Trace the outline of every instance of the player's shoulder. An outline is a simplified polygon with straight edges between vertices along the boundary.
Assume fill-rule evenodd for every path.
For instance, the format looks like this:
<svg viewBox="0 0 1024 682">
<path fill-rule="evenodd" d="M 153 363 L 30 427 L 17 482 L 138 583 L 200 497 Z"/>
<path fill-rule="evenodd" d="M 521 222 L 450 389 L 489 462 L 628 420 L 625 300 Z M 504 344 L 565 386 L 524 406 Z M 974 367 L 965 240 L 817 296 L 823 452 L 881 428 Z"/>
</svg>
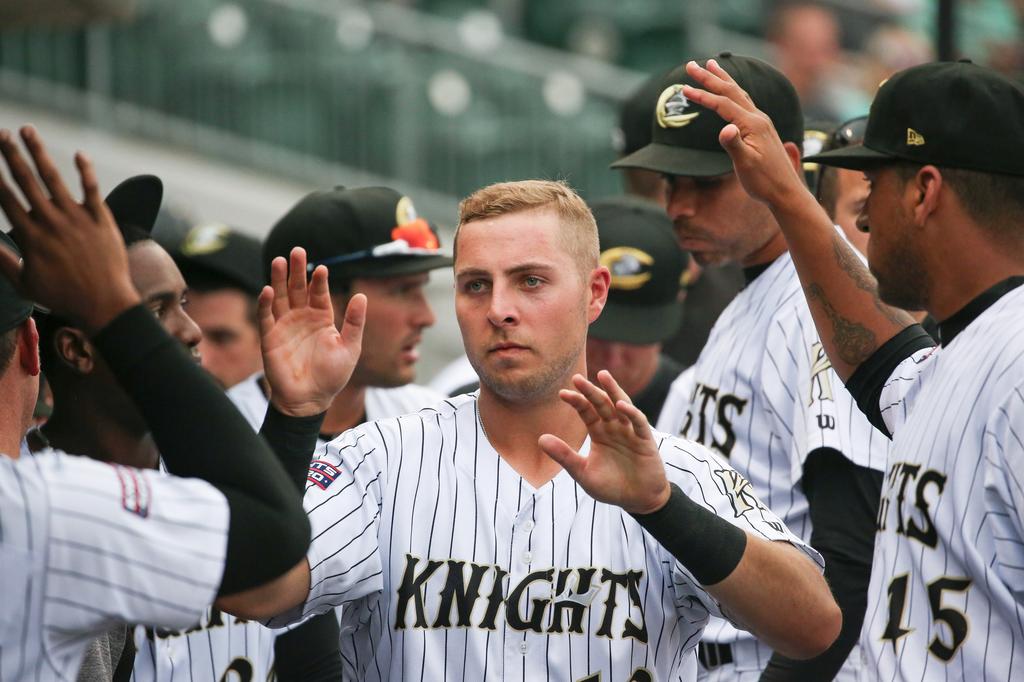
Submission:
<svg viewBox="0 0 1024 682">
<path fill-rule="evenodd" d="M 262 373 L 258 372 L 227 390 L 226 395 L 236 407 L 250 423 L 255 430 L 259 430 L 261 426 L 266 413 L 268 401 L 261 384 Z"/>
<path fill-rule="evenodd" d="M 399 387 L 389 388 L 372 387 L 367 389 L 366 399 L 367 415 L 370 420 L 398 416 L 434 406 L 444 399 L 443 395 L 428 387 L 415 384 L 407 384 Z"/>
</svg>

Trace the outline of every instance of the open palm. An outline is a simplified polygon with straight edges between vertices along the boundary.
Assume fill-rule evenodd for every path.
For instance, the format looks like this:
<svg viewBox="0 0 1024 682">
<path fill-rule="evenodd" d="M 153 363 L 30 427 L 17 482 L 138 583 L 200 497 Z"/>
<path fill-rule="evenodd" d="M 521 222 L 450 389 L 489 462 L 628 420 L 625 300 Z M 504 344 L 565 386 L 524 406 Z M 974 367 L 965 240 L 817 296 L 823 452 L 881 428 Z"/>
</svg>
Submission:
<svg viewBox="0 0 1024 682">
<path fill-rule="evenodd" d="M 335 326 L 326 267 L 318 266 L 307 285 L 305 251 L 298 247 L 291 251 L 289 262 L 279 256 L 271 265 L 271 286 L 265 287 L 259 298 L 259 320 L 265 375 L 271 389 L 271 401 L 280 412 L 293 416 L 309 416 L 323 412 L 348 382 L 359 358 L 366 308 L 366 297 L 360 294 L 353 296 L 346 309 L 344 323 L 340 332 Z"/>
<path fill-rule="evenodd" d="M 619 506 L 631 513 L 642 514 L 659 510 L 668 501 L 669 487 L 662 460 L 647 420 L 643 413 L 633 405 L 626 394 L 606 370 L 597 374 L 601 387 L 596 386 L 581 375 L 574 376 L 573 381 L 577 390 L 562 390 L 559 397 L 575 408 L 587 427 L 591 440 L 590 453 L 584 457 L 558 437 L 547 433 L 538 440 L 542 450 L 562 465 L 591 496 L 600 501 Z"/>
</svg>

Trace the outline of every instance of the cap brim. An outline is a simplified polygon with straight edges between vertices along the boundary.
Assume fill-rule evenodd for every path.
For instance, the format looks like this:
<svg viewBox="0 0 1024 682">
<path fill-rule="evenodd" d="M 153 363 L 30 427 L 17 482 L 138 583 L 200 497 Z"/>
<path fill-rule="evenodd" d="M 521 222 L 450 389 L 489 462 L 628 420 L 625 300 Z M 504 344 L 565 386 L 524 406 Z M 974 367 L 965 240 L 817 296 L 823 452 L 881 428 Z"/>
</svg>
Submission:
<svg viewBox="0 0 1024 682">
<path fill-rule="evenodd" d="M 884 153 L 876 151 L 861 144 L 832 150 L 802 158 L 804 162 L 853 170 L 866 170 L 882 164 L 897 160 L 897 157 Z"/>
<path fill-rule="evenodd" d="M 331 272 L 338 276 L 349 278 L 359 277 L 374 278 L 416 274 L 452 266 L 454 260 L 449 256 L 439 254 L 426 256 L 395 256 L 363 260 L 332 267 L 328 266 Z"/>
<path fill-rule="evenodd" d="M 673 336 L 679 328 L 682 320 L 682 304 L 675 302 L 666 304 L 646 305 L 608 303 L 598 318 L 589 326 L 589 335 L 597 339 L 642 345 L 662 342 Z"/>
<path fill-rule="evenodd" d="M 612 163 L 610 168 L 637 168 L 672 175 L 699 177 L 721 176 L 733 171 L 732 160 L 724 150 L 705 150 L 686 148 L 656 143 L 652 143 Z"/>
</svg>

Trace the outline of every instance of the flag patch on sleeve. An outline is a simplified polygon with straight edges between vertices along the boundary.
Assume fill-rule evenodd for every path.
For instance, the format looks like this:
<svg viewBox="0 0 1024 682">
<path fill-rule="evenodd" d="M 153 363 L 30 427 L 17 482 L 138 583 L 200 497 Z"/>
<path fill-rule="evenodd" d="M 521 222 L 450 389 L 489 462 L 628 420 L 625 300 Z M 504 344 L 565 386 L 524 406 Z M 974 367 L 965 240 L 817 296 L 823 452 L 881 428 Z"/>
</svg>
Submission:
<svg viewBox="0 0 1024 682">
<path fill-rule="evenodd" d="M 340 469 L 325 460 L 312 460 L 307 477 L 307 481 L 318 487 L 322 490 L 326 490 L 334 481 L 340 473 Z"/>
<path fill-rule="evenodd" d="M 148 517 L 152 500 L 149 484 L 143 472 L 115 464 L 111 464 L 117 474 L 121 488 L 121 501 L 124 509 L 143 518 Z"/>
</svg>

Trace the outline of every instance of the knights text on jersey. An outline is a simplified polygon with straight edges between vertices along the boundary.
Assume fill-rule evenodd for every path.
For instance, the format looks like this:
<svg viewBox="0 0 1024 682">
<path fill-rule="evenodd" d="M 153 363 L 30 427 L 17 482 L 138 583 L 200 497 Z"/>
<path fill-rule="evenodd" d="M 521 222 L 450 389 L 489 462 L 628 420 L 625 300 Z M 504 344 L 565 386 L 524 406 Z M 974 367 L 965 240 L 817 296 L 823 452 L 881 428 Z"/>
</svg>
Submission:
<svg viewBox="0 0 1024 682">
<path fill-rule="evenodd" d="M 752 484 L 754 492 L 797 536 L 809 541 L 811 531 L 808 504 L 800 485 L 806 456 L 822 447 L 834 448 L 856 464 L 883 472 L 889 442 L 864 417 L 834 371 L 819 341 L 790 255 L 785 253 L 746 286 L 719 317 L 696 364 L 676 380 L 659 423 L 659 428 L 703 444 L 723 457 Z M 725 644 L 753 638 L 751 634 L 737 630 L 724 620 L 714 620 L 707 628 L 704 639 Z M 772 650 L 766 646 L 758 647 L 757 661 L 746 663 L 760 670 L 767 662 Z M 668 414 L 670 405 L 681 405 L 674 414 Z"/>
<path fill-rule="evenodd" d="M 1004 295 L 943 348 L 919 351 L 894 369 L 878 403 L 893 440 L 889 465 L 883 488 L 868 604 L 861 644 L 870 680 L 1024 680 L 1024 439 L 1024 289 L 1019 288 Z"/>
<path fill-rule="evenodd" d="M 329 444 L 326 454 L 313 462 L 304 502 L 314 531 L 310 550 L 311 590 L 306 604 L 272 621 L 281 624 L 343 604 L 342 653 L 348 679 L 373 680 L 429 679 L 434 680 L 492 679 L 620 681 L 693 679 L 696 673 L 695 646 L 709 615 L 721 615 L 718 605 L 677 561 L 620 508 L 594 501 L 563 471 L 536 490 L 494 451 L 479 424 L 476 395 L 467 393 L 412 415 L 361 425 Z M 753 495 L 747 482 L 706 448 L 656 432 L 669 477 L 690 497 L 743 529 L 767 539 L 793 542 L 821 566 L 821 558 L 798 539 Z"/>
<path fill-rule="evenodd" d="M 214 600 L 222 576 L 226 552 L 229 512 L 226 498 L 209 483 L 102 463 L 53 451 L 46 451 L 14 460 L 0 454 L 0 591 L 0 678 L 3 682 L 73 680 L 87 645 L 94 637 L 119 623 L 130 622 L 163 627 L 186 627 Z"/>
</svg>

